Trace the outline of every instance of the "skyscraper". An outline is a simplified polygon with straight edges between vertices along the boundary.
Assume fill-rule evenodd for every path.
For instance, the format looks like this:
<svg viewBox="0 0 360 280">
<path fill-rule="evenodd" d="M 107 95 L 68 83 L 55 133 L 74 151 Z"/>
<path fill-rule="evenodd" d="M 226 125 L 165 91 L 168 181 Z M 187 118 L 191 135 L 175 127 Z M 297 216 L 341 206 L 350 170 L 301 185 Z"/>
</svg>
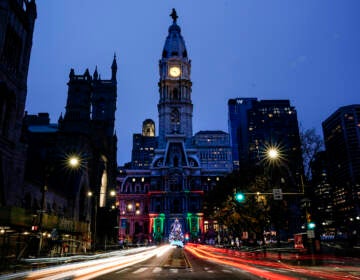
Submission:
<svg viewBox="0 0 360 280">
<path fill-rule="evenodd" d="M 243 167 L 256 165 L 264 167 L 264 171 L 271 179 L 271 188 L 281 188 L 282 192 L 295 193 L 299 193 L 299 196 L 285 197 L 282 202 L 287 206 L 283 213 L 287 212 L 285 216 L 287 226 L 286 233 L 291 234 L 297 232 L 302 224 L 299 205 L 300 198 L 300 194 L 303 190 L 302 176 L 303 172 L 303 168 L 299 130 L 296 111 L 294 107 L 290 105 L 289 100 L 258 100 L 255 98 L 237 98 L 228 100 L 229 112 L 229 128 L 232 145 L 232 152 L 234 168 L 241 172 Z M 268 153 L 273 147 L 279 152 L 276 160 L 270 158 Z"/>
<path fill-rule="evenodd" d="M 255 164 L 261 161 L 265 156 L 266 149 L 271 146 L 275 146 L 281 150 L 283 161 L 291 172 L 291 176 L 302 173 L 302 159 L 297 114 L 295 109 L 288 100 L 258 100 L 255 98 L 237 98 L 228 100 L 229 114 L 229 128 L 232 147 L 232 153 L 234 168 L 241 168 L 241 164 Z"/>
<path fill-rule="evenodd" d="M 325 144 L 328 163 L 328 176 L 333 189 L 334 209 L 335 218 L 338 227 L 342 225 L 342 229 L 351 231 L 360 218 L 360 104 L 341 107 L 337 110 L 322 123 Z"/>
<path fill-rule="evenodd" d="M 254 103 L 257 102 L 257 98 L 238 98 L 234 99 L 230 99 L 228 102 L 228 124 L 230 136 L 231 145 L 232 149 L 232 155 L 233 165 L 234 169 L 239 169 L 240 164 L 246 162 L 248 159 L 247 155 L 248 151 L 249 141 L 247 136 L 248 132 L 248 111 L 252 108 Z"/>
</svg>

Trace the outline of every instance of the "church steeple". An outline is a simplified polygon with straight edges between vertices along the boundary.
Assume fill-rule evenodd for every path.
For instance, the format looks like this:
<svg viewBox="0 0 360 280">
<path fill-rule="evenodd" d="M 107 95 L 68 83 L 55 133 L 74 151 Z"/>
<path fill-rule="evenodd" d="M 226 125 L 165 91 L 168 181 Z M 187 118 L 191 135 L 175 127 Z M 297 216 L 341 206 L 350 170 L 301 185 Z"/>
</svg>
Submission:
<svg viewBox="0 0 360 280">
<path fill-rule="evenodd" d="M 112 73 L 111 80 L 116 81 L 117 65 L 116 58 L 116 54 L 114 54 L 114 56 L 111 68 L 112 69 Z"/>
<path fill-rule="evenodd" d="M 99 75 L 97 69 L 97 65 L 93 74 L 93 78 L 94 80 L 98 80 Z"/>
</svg>

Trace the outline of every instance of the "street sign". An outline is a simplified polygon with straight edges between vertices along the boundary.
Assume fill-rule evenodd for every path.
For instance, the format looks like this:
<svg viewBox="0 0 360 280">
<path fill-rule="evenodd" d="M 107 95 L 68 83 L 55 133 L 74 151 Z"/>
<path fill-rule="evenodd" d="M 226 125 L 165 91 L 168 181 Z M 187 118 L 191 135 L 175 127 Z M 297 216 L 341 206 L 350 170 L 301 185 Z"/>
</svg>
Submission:
<svg viewBox="0 0 360 280">
<path fill-rule="evenodd" d="M 315 231 L 313 230 L 307 230 L 307 237 L 310 238 L 315 238 Z"/>
<path fill-rule="evenodd" d="M 274 200 L 282 200 L 283 198 L 283 196 L 282 189 L 273 189 L 273 196 Z"/>
</svg>

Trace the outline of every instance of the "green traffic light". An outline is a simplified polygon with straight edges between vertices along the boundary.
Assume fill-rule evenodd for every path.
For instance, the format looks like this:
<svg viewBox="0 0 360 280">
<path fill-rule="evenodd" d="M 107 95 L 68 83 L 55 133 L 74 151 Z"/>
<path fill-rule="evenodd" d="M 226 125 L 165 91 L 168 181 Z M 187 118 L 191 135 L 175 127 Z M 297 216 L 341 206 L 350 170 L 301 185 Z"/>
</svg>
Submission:
<svg viewBox="0 0 360 280">
<path fill-rule="evenodd" d="M 242 193 L 236 193 L 235 199 L 237 200 L 235 201 L 242 202 L 245 200 L 245 195 Z"/>
<path fill-rule="evenodd" d="M 316 226 L 317 225 L 313 222 L 309 222 L 307 227 L 309 228 L 307 229 L 314 229 Z"/>
</svg>

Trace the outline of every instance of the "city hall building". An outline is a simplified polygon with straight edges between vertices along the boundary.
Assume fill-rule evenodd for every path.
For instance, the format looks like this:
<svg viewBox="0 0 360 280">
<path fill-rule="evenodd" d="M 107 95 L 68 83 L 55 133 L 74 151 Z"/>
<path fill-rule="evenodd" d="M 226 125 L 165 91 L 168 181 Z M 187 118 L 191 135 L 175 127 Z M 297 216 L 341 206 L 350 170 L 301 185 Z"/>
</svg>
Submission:
<svg viewBox="0 0 360 280">
<path fill-rule="evenodd" d="M 219 179 L 232 171 L 232 166 L 230 141 L 228 133 L 221 131 L 200 131 L 194 135 L 192 125 L 193 113 L 191 71 L 191 64 L 180 28 L 176 21 L 178 17 L 174 9 L 171 15 L 173 21 L 168 31 L 159 65 L 159 76 L 158 127 L 158 136 L 155 135 L 155 122 L 149 119 L 144 121 L 141 134 L 134 134 L 133 143 L 132 162 L 119 170 L 118 177 L 118 205 L 120 213 L 119 222 L 119 239 L 128 242 L 160 242 L 167 241 L 170 233 L 170 226 L 177 219 L 180 223 L 184 234 L 193 240 L 201 238 L 212 225 L 210 221 L 205 220 L 202 210 L 202 202 L 204 193 L 215 185 Z"/>
</svg>

